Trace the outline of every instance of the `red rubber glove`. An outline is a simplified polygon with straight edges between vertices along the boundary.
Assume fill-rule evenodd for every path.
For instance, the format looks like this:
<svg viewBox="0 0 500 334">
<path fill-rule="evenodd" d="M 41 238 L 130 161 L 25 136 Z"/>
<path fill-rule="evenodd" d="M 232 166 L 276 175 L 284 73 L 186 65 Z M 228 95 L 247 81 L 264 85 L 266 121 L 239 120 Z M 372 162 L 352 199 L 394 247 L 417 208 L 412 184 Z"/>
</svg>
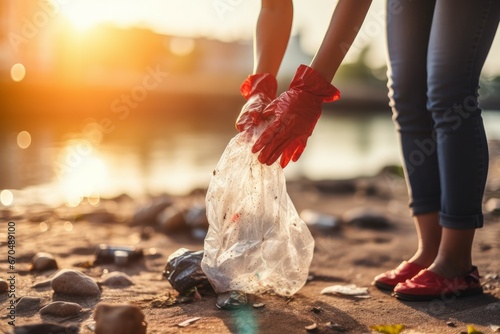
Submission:
<svg viewBox="0 0 500 334">
<path fill-rule="evenodd" d="M 297 161 L 305 149 L 308 138 L 312 133 L 322 111 L 323 102 L 332 102 L 340 99 L 340 92 L 329 82 L 313 69 L 305 65 L 301 65 L 297 70 L 296 74 L 290 85 L 289 90 L 283 93 L 264 109 L 262 117 L 266 118 L 270 115 L 274 116 L 269 124 L 252 148 L 253 154 L 261 151 L 258 158 L 261 163 L 271 165 L 281 156 L 280 164 L 284 168 L 290 160 Z"/>
<path fill-rule="evenodd" d="M 241 86 L 240 90 L 242 95 L 247 101 L 243 107 L 238 117 L 235 125 L 236 125 L 237 130 L 241 132 L 250 127 L 259 124 L 263 121 L 262 113 L 265 108 L 272 100 L 276 98 L 277 88 L 277 80 L 271 73 L 261 73 L 248 76 Z"/>
</svg>

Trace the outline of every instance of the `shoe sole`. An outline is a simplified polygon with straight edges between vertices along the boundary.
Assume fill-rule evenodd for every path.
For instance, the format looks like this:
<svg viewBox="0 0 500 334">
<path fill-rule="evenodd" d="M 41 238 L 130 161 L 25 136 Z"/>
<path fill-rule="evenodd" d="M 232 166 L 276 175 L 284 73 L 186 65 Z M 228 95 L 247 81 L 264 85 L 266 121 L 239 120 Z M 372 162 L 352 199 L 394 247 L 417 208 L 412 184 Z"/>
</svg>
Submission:
<svg viewBox="0 0 500 334">
<path fill-rule="evenodd" d="M 395 286 L 389 285 L 385 283 L 376 281 L 374 282 L 374 286 L 381 290 L 388 291 L 392 292 Z"/>
<path fill-rule="evenodd" d="M 481 287 L 471 289 L 458 291 L 458 293 L 448 293 L 443 296 L 441 294 L 437 295 L 415 295 L 396 292 L 392 294 L 398 299 L 405 301 L 431 301 L 437 299 L 446 298 L 450 298 L 454 296 L 458 298 L 470 296 L 479 295 L 483 293 L 483 288 Z"/>
</svg>

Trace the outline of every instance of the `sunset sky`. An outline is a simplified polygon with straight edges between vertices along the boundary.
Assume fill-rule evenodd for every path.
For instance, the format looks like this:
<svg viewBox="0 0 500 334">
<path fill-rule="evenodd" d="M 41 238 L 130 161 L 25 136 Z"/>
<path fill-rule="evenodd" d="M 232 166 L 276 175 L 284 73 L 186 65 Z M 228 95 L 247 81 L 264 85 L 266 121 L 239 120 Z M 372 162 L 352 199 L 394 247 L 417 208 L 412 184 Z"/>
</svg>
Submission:
<svg viewBox="0 0 500 334">
<path fill-rule="evenodd" d="M 195 37 L 201 36 L 229 41 L 244 39 L 251 39 L 261 1 L 255 0 L 132 0 L 55 0 L 61 12 L 77 29 L 84 30 L 96 24 L 104 22 L 111 22 L 124 26 L 141 26 L 150 28 L 159 33 Z M 325 0 L 294 0 L 295 14 L 293 28 L 293 34 L 300 33 L 302 38 L 302 46 L 306 52 L 313 54 L 319 45 L 335 5 L 337 1 Z M 353 49 L 348 56 L 347 61 L 354 58 L 358 50 L 368 42 L 372 45 L 371 58 L 372 65 L 379 67 L 385 63 L 385 42 L 383 17 L 385 0 L 374 0 L 370 10 Z M 500 57 L 492 56 L 500 53 L 500 34 L 497 34 L 492 50 L 484 68 L 484 74 L 500 74 Z"/>
</svg>

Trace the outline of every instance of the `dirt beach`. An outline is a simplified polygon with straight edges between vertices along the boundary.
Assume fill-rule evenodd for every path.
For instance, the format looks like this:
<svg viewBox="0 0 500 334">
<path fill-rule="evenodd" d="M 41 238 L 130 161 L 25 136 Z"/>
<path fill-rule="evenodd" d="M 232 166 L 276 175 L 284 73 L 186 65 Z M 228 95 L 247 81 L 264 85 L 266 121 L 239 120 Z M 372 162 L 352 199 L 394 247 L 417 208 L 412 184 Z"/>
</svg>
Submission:
<svg viewBox="0 0 500 334">
<path fill-rule="evenodd" d="M 431 302 L 402 302 L 370 285 L 374 276 L 397 265 L 412 255 L 417 243 L 412 221 L 408 214 L 405 181 L 388 169 L 376 176 L 342 181 L 315 181 L 305 180 L 289 182 L 288 191 L 298 211 L 309 209 L 341 218 L 349 209 L 360 208 L 378 210 L 389 222 L 389 228 L 382 229 L 351 225 L 344 222 L 327 232 L 311 227 L 316 244 L 309 282 L 295 295 L 289 299 L 273 295 L 251 296 L 252 302 L 258 301 L 266 305 L 261 308 L 249 307 L 233 311 L 219 310 L 215 305 L 216 295 L 203 294 L 201 300 L 173 303 L 178 294 L 162 275 L 168 256 L 181 247 L 196 250 L 203 249 L 203 238 L 193 236 L 192 231 L 165 233 L 152 226 L 139 225 L 133 226 L 129 223 L 137 210 L 151 203 L 152 198 L 135 199 L 125 195 L 114 199 L 102 199 L 97 206 L 84 205 L 74 208 L 60 207 L 52 208 L 35 204 L 3 210 L 0 234 L 1 265 L 1 279 L 8 280 L 7 245 L 7 221 L 15 222 L 16 233 L 15 268 L 17 272 L 15 290 L 17 298 L 29 296 L 39 298 L 39 303 L 16 313 L 15 326 L 45 322 L 78 325 L 81 333 L 92 333 L 90 326 L 96 305 L 101 302 L 112 303 L 130 303 L 139 307 L 145 315 L 149 333 L 307 333 L 305 326 L 317 323 L 316 333 L 372 333 L 371 326 L 386 324 L 404 324 L 403 333 L 465 333 L 469 324 L 482 333 L 492 333 L 500 323 L 500 219 L 491 201 L 485 207 L 486 227 L 478 230 L 474 246 L 474 262 L 479 268 L 485 293 L 481 296 L 435 300 Z M 104 273 L 118 271 L 128 274 L 135 284 L 128 287 L 113 289 L 102 285 L 101 297 L 84 297 L 56 294 L 47 284 L 37 288 L 31 286 L 50 278 L 58 269 L 30 273 L 30 261 L 37 252 L 49 252 L 55 257 L 59 268 L 78 269 L 99 283 Z M 124 266 L 105 264 L 89 267 L 83 264 L 93 260 L 96 246 L 101 243 L 119 245 L 133 245 L 144 250 L 144 258 Z M 84 308 L 80 313 L 66 318 L 40 314 L 39 309 L 53 301 L 66 301 L 78 303 Z M 368 298 L 320 294 L 322 289 L 329 286 L 346 284 L 368 287 Z M 485 201 L 499 195 L 500 160 L 493 154 L 491 169 Z M 11 299 L 5 291 L 0 296 L 0 329 L 6 332 L 10 329 L 7 307 Z M 189 206 L 203 198 L 203 189 L 189 195 L 172 198 L 174 202 Z M 194 317 L 201 318 L 184 328 L 177 324 Z M 499 148 L 497 143 L 491 146 L 492 153 Z M 331 328 L 327 326 L 329 322 L 338 325 Z"/>
</svg>

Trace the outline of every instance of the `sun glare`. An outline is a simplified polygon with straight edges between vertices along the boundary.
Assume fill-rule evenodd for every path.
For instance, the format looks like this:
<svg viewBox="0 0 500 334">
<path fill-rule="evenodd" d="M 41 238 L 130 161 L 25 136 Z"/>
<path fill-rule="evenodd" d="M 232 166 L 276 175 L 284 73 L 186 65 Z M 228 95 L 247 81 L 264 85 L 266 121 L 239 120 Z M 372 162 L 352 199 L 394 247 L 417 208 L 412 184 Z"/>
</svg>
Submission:
<svg viewBox="0 0 500 334">
<path fill-rule="evenodd" d="M 61 8 L 61 12 L 69 21 L 73 27 L 79 31 L 84 31 L 101 23 L 110 22 L 120 24 L 127 24 L 131 17 L 134 17 L 134 13 L 127 4 L 122 1 L 124 0 L 109 0 L 105 1 L 99 0 L 75 0 Z"/>
</svg>

